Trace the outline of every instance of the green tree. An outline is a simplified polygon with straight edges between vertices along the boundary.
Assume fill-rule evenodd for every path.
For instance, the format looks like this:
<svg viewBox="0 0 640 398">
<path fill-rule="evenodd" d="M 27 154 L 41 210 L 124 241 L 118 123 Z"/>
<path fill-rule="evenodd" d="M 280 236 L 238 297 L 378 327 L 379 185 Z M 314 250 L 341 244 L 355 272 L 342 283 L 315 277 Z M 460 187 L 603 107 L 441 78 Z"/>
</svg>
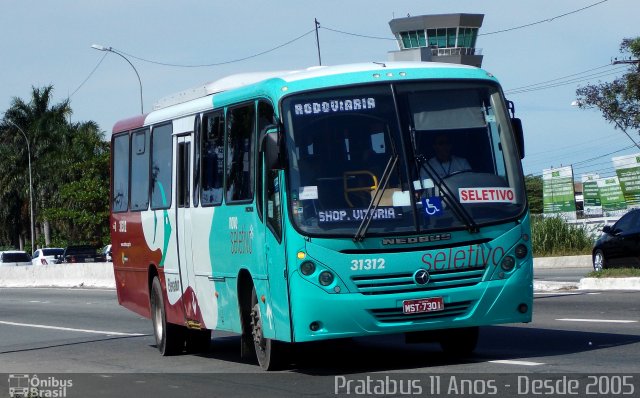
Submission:
<svg viewBox="0 0 640 398">
<path fill-rule="evenodd" d="M 103 134 L 94 122 L 70 123 L 68 119 L 72 112 L 68 99 L 53 105 L 52 100 L 53 86 L 48 86 L 41 88 L 32 88 L 31 98 L 28 102 L 19 98 L 13 99 L 0 124 L 0 241 L 0 245 L 23 247 L 30 230 L 29 206 L 28 157 L 25 139 L 16 126 L 25 133 L 30 144 L 33 181 L 34 211 L 36 220 L 36 239 L 39 245 L 75 243 L 103 243 L 108 233 L 108 144 L 103 141 Z"/>
<path fill-rule="evenodd" d="M 525 178 L 525 182 L 530 212 L 533 214 L 542 214 L 543 210 L 543 184 L 541 176 L 527 175 Z"/>
<path fill-rule="evenodd" d="M 57 234 L 54 238 L 55 242 L 60 245 L 65 245 L 69 243 L 85 243 L 99 245 L 106 243 L 109 239 L 108 219 L 109 215 L 109 144 L 103 141 L 98 126 L 93 122 L 77 123 L 70 126 L 70 134 L 66 137 L 68 141 L 63 144 L 64 157 L 59 157 L 60 167 L 65 172 L 58 176 L 59 185 L 52 197 L 51 205 L 43 212 L 55 227 Z"/>
<path fill-rule="evenodd" d="M 628 130 L 640 130 L 640 64 L 638 60 L 640 56 L 640 37 L 623 39 L 620 48 L 620 52 L 625 55 L 625 59 L 629 55 L 634 58 L 617 61 L 629 64 L 629 69 L 623 76 L 611 82 L 591 85 L 579 88 L 576 92 L 578 99 L 578 106 L 582 108 L 597 108 L 606 120 L 622 130 L 629 136 Z"/>
</svg>

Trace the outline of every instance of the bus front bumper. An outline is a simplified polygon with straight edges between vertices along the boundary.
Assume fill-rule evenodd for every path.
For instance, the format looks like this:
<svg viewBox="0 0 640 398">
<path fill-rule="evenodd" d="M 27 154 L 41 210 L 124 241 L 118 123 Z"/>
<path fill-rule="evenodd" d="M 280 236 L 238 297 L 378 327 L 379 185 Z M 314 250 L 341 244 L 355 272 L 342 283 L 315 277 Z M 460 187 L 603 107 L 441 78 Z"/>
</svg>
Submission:
<svg viewBox="0 0 640 398">
<path fill-rule="evenodd" d="M 293 274 L 289 286 L 297 299 L 291 302 L 295 342 L 318 341 L 328 339 L 409 332 L 449 328 L 457 328 L 498 324 L 531 322 L 532 316 L 533 294 L 532 280 L 529 273 L 522 269 L 506 279 L 485 281 L 473 286 L 389 295 L 364 295 L 360 293 L 339 293 L 331 294 L 306 280 L 297 273 Z M 403 301 L 430 298 L 441 297 L 445 306 L 442 310 L 415 314 L 403 314 Z"/>
</svg>

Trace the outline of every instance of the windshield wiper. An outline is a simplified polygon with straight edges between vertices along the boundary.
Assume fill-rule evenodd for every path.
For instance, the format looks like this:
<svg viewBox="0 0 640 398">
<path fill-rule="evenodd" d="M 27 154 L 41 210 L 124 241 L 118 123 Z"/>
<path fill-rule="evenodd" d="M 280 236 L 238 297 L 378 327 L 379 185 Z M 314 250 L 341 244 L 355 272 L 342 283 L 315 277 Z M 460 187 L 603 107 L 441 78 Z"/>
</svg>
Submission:
<svg viewBox="0 0 640 398">
<path fill-rule="evenodd" d="M 434 185 L 438 188 L 440 193 L 451 207 L 454 212 L 465 225 L 468 231 L 472 233 L 479 232 L 479 228 L 469 213 L 457 199 L 455 195 L 444 181 L 444 178 L 439 175 L 433 167 L 426 159 L 423 154 L 415 155 L 415 160 L 418 166 L 419 170 L 424 170 L 434 182 Z M 424 189 L 422 179 L 419 174 L 420 186 Z M 415 152 L 415 145 L 414 147 L 414 154 Z"/>
<path fill-rule="evenodd" d="M 353 239 L 356 242 L 363 241 L 372 219 L 378 207 L 386 188 L 391 175 L 397 164 L 399 156 L 394 152 L 389 159 L 386 165 L 379 184 L 377 185 L 372 198 L 367 209 L 367 210 Z"/>
</svg>

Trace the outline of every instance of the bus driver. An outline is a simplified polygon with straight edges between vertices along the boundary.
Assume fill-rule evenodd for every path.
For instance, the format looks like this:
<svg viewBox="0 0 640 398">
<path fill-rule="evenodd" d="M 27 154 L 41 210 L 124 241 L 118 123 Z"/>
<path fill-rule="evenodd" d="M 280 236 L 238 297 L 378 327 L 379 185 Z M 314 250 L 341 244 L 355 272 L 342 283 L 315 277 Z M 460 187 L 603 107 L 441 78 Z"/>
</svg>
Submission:
<svg viewBox="0 0 640 398">
<path fill-rule="evenodd" d="M 433 148 L 434 148 L 435 156 L 431 158 L 428 162 L 431 167 L 439 176 L 443 178 L 455 173 L 465 171 L 471 170 L 471 166 L 465 158 L 459 157 L 451 154 L 451 144 L 446 134 L 440 134 L 435 137 Z"/>
</svg>

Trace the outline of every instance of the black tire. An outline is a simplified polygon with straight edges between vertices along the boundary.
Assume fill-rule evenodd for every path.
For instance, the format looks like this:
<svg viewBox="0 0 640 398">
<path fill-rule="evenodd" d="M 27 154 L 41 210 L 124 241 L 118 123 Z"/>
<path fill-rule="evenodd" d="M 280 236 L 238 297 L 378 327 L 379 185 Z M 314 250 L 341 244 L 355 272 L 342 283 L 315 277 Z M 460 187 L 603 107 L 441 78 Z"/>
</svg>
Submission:
<svg viewBox="0 0 640 398">
<path fill-rule="evenodd" d="M 250 328 L 253 340 L 256 356 L 259 364 L 262 369 L 267 371 L 271 371 L 280 369 L 287 364 L 288 354 L 288 346 L 284 343 L 270 339 L 265 338 L 263 334 L 262 321 L 262 317 L 256 293 L 254 286 L 252 293 L 250 312 Z"/>
<path fill-rule="evenodd" d="M 606 268 L 606 260 L 603 251 L 599 249 L 598 249 L 594 252 L 593 257 L 593 265 L 594 271 L 601 271 Z"/>
<path fill-rule="evenodd" d="M 186 343 L 186 349 L 187 353 L 198 353 L 207 352 L 210 346 L 211 340 L 211 330 L 207 329 L 197 330 L 191 329 L 187 330 Z"/>
<path fill-rule="evenodd" d="M 150 299 L 151 305 L 151 316 L 156 344 L 162 356 L 168 356 L 181 353 L 185 347 L 185 334 L 186 328 L 182 326 L 173 324 L 167 322 L 161 285 L 158 277 L 154 277 L 152 284 Z"/>
<path fill-rule="evenodd" d="M 479 336 L 479 327 L 470 327 L 466 328 L 448 329 L 442 334 L 440 340 L 440 346 L 446 354 L 456 357 L 461 357 L 471 355 L 476 348 Z"/>
</svg>

